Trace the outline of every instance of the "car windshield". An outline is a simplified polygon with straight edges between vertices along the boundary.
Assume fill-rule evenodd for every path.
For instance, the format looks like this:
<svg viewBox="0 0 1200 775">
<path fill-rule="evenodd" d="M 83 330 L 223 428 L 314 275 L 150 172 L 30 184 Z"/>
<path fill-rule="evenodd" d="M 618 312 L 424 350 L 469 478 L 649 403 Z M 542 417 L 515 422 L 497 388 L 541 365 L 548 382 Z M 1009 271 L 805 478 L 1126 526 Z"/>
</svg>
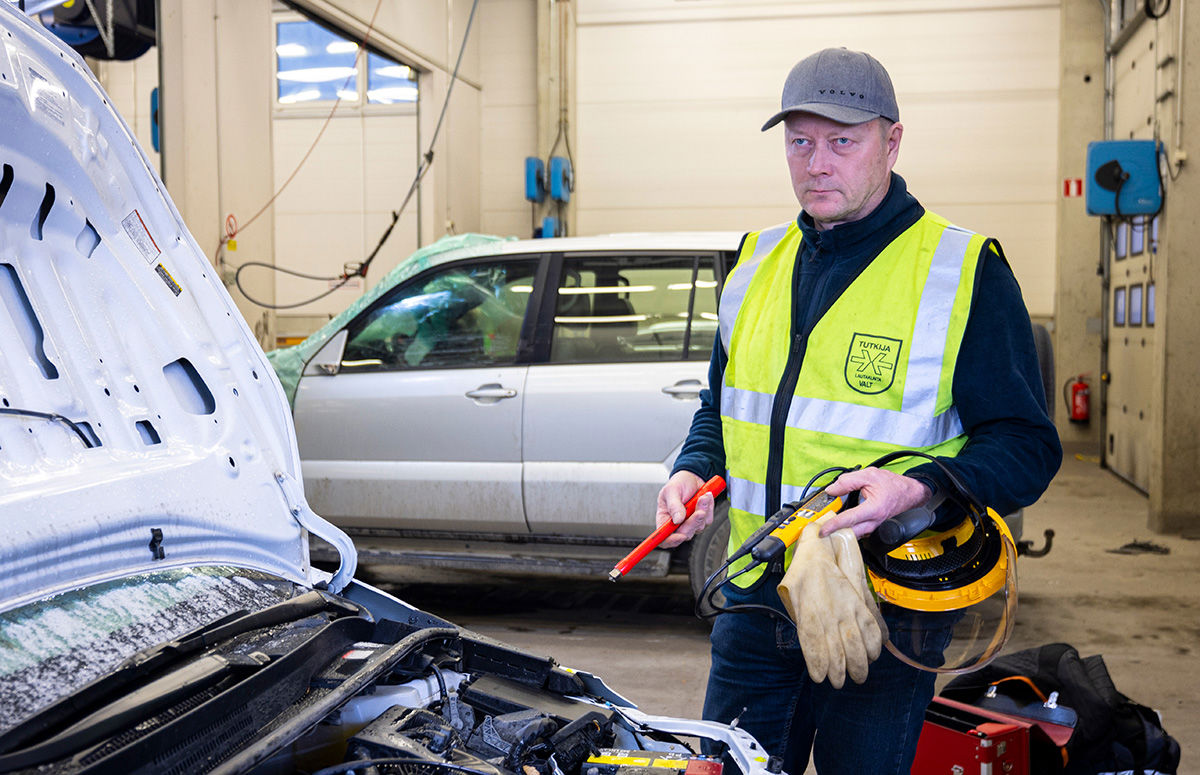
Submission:
<svg viewBox="0 0 1200 775">
<path fill-rule="evenodd" d="M 248 570 L 222 566 L 184 568 L 132 576 L 52 596 L 0 614 L 0 734 L 82 686 L 104 675 L 135 652 L 173 639 L 237 611 L 256 611 L 290 598 L 297 592 L 295 584 Z"/>
</svg>

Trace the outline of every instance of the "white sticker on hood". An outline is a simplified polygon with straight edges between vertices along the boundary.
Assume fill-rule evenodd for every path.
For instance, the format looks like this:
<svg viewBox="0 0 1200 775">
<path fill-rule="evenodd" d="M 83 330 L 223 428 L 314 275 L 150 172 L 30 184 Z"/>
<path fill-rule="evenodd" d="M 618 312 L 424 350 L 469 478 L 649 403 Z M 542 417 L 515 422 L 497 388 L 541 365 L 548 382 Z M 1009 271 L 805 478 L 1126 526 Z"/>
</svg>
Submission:
<svg viewBox="0 0 1200 775">
<path fill-rule="evenodd" d="M 153 264 L 161 252 L 136 208 L 122 220 L 122 225 L 126 233 L 142 254 L 147 263 Z"/>
<path fill-rule="evenodd" d="M 62 127 L 66 127 L 66 92 L 49 78 L 31 65 L 25 64 L 28 77 L 28 86 L 35 112 L 42 114 Z"/>
</svg>

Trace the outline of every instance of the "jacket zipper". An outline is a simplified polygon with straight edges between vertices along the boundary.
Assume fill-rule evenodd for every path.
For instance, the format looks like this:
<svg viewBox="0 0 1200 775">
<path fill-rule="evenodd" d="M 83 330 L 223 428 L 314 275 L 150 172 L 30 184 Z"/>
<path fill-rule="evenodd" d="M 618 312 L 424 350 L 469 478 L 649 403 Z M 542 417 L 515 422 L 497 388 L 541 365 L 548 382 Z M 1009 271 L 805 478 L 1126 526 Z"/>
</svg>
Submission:
<svg viewBox="0 0 1200 775">
<path fill-rule="evenodd" d="M 802 240 L 794 260 L 790 319 L 791 345 L 781 379 L 773 400 L 768 439 L 769 446 L 766 473 L 766 509 L 763 516 L 769 516 L 777 512 L 781 506 L 782 474 L 784 451 L 784 439 L 787 415 L 798 380 L 800 368 L 807 347 L 808 331 L 801 331 L 797 308 L 802 259 L 801 254 L 805 246 Z"/>
<path fill-rule="evenodd" d="M 781 506 L 782 474 L 784 447 L 784 437 L 787 416 L 798 379 L 800 368 L 808 341 L 808 333 L 793 332 L 791 347 L 780 384 L 773 401 L 769 430 L 769 447 L 766 474 L 766 517 L 776 513 Z M 793 328 L 795 323 L 795 312 L 793 308 Z"/>
</svg>

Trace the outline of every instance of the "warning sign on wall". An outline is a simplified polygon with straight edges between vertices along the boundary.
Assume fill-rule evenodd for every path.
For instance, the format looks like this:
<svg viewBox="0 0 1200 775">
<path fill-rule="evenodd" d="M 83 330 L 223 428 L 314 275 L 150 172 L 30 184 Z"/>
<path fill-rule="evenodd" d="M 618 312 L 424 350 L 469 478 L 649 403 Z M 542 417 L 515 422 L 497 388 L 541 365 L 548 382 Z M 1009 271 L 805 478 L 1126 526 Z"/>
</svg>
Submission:
<svg viewBox="0 0 1200 775">
<path fill-rule="evenodd" d="M 1083 197 L 1083 182 L 1082 178 L 1070 178 L 1063 181 L 1063 196 L 1067 198 L 1078 197 Z"/>
</svg>

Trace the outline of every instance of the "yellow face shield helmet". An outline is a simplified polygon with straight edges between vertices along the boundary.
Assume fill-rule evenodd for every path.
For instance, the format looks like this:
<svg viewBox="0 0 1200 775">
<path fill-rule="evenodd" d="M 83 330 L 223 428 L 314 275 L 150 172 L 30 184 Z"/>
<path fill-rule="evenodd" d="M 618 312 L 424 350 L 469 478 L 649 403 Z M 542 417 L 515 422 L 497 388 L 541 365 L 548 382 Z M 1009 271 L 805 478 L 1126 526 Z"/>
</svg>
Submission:
<svg viewBox="0 0 1200 775">
<path fill-rule="evenodd" d="M 939 673 L 964 673 L 987 665 L 1000 651 L 1012 633 L 1017 602 L 1015 542 L 1004 520 L 991 509 L 967 508 L 967 515 L 958 525 L 943 531 L 927 531 L 893 549 L 872 536 L 861 542 L 869 580 L 877 597 L 889 631 L 885 646 L 900 660 L 916 668 Z"/>
</svg>

